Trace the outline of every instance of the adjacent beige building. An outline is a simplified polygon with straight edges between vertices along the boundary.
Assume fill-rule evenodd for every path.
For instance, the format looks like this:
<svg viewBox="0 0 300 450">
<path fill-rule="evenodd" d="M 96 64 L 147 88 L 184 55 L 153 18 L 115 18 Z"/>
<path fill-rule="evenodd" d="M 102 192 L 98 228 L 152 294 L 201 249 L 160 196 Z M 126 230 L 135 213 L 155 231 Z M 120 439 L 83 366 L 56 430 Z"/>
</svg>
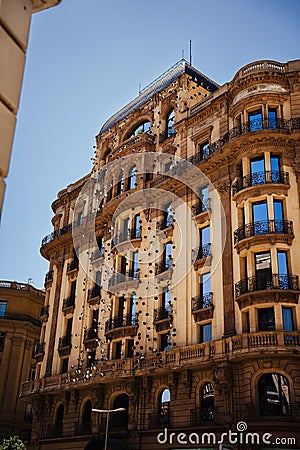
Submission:
<svg viewBox="0 0 300 450">
<path fill-rule="evenodd" d="M 40 316 L 43 318 L 44 292 L 28 284 L 0 280 L 0 371 L 1 375 L 0 396 L 0 437 L 18 433 L 26 442 L 30 440 L 32 417 L 31 403 L 27 404 L 19 399 L 21 383 L 27 381 L 35 379 L 36 363 L 36 355 L 39 350 L 38 346 L 41 326 Z"/>
<path fill-rule="evenodd" d="M 0 217 L 5 189 L 5 179 L 8 173 L 13 140 L 22 82 L 30 26 L 31 14 L 54 6 L 60 3 L 60 0 L 1 0 L 0 5 L 0 58 L 1 62 L 0 77 L 0 185 Z"/>
<path fill-rule="evenodd" d="M 50 263 L 45 283 L 47 316 L 42 327 L 40 345 L 45 351 L 38 356 L 36 380 L 22 384 L 22 399 L 33 404 L 32 449 L 104 449 L 106 415 L 92 412 L 92 408 L 125 410 L 111 414 L 109 425 L 109 448 L 139 450 L 198 448 L 218 448 L 222 433 L 245 431 L 256 433 L 254 440 L 244 443 L 242 434 L 234 448 L 245 449 L 269 447 L 262 439 L 263 433 L 269 433 L 285 447 L 287 443 L 300 446 L 299 422 L 300 418 L 299 248 L 300 230 L 299 210 L 300 192 L 300 60 L 283 63 L 265 60 L 251 63 L 240 69 L 229 82 L 221 87 L 183 59 L 143 90 L 140 95 L 108 120 L 98 133 L 93 172 L 60 192 L 52 206 L 54 231 L 42 240 L 41 253 Z M 187 444 L 180 433 L 194 434 Z"/>
</svg>

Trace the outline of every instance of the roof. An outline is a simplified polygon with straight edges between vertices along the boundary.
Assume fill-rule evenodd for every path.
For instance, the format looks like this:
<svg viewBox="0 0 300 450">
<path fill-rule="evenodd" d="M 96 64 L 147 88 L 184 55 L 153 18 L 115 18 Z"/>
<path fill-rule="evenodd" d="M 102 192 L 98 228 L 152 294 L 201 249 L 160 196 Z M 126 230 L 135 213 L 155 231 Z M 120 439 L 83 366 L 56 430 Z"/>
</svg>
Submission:
<svg viewBox="0 0 300 450">
<path fill-rule="evenodd" d="M 156 93 L 164 89 L 165 88 L 183 74 L 187 74 L 191 76 L 197 84 L 203 86 L 203 88 L 210 92 L 214 92 L 219 88 L 218 84 L 214 82 L 191 65 L 186 60 L 182 59 L 165 72 L 155 80 L 144 88 L 137 97 L 112 116 L 105 122 L 100 131 L 100 134 L 106 131 L 116 123 L 121 120 L 137 108 L 144 104 Z"/>
</svg>

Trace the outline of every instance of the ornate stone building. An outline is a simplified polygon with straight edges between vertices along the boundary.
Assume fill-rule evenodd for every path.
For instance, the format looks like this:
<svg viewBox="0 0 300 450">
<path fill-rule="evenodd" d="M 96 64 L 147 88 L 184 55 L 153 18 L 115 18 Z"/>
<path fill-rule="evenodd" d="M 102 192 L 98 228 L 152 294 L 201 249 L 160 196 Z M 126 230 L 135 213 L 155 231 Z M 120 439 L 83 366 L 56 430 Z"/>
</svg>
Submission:
<svg viewBox="0 0 300 450">
<path fill-rule="evenodd" d="M 35 357 L 39 349 L 39 343 L 41 324 L 39 317 L 43 318 L 44 292 L 28 284 L 0 280 L 0 371 L 1 375 L 0 398 L 0 437 L 15 433 L 19 435 L 26 441 L 30 440 L 32 417 L 31 403 L 26 404 L 18 398 L 22 382 L 35 379 L 36 363 Z"/>
<path fill-rule="evenodd" d="M 300 444 L 300 369 L 299 248 L 300 231 L 299 206 L 300 60 L 288 62 L 258 61 L 241 68 L 229 83 L 220 86 L 182 60 L 143 90 L 139 96 L 109 119 L 97 135 L 93 172 L 61 191 L 53 205 L 53 232 L 42 240 L 41 254 L 51 262 L 45 281 L 47 317 L 43 324 L 40 344 L 46 351 L 39 356 L 36 380 L 23 385 L 22 398 L 33 405 L 34 418 L 32 447 L 42 449 L 83 449 L 104 448 L 106 413 L 92 412 L 92 408 L 124 410 L 109 413 L 109 449 L 219 448 L 219 439 L 235 448 L 267 448 L 276 441 L 282 449 Z M 230 434 L 238 431 L 238 444 Z"/>
</svg>

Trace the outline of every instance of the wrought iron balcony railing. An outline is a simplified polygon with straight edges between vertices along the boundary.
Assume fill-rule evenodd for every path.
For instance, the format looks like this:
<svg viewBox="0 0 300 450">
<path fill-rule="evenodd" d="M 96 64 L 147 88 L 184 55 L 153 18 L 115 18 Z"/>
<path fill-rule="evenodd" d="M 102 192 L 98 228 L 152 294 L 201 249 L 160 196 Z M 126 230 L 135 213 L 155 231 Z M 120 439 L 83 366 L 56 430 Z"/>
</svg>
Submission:
<svg viewBox="0 0 300 450">
<path fill-rule="evenodd" d="M 198 215 L 202 213 L 206 212 L 210 210 L 210 199 L 206 199 L 206 200 L 199 201 L 199 202 L 192 206 L 192 211 L 194 215 Z"/>
<path fill-rule="evenodd" d="M 280 171 L 263 171 L 259 172 L 256 172 L 250 175 L 245 176 L 236 180 L 232 186 L 233 191 L 233 195 L 234 195 L 242 190 L 250 187 L 255 186 L 266 184 L 280 184 L 289 185 L 289 176 L 288 172 Z"/>
<path fill-rule="evenodd" d="M 135 280 L 139 280 L 139 270 L 137 269 L 133 269 L 135 270 L 130 269 L 128 273 L 128 274 L 117 273 L 112 275 L 108 282 L 108 287 L 109 289 L 118 284 L 128 282 Z"/>
<path fill-rule="evenodd" d="M 172 259 L 170 258 L 165 261 L 164 260 L 159 262 L 155 264 L 155 275 L 160 275 L 160 274 L 169 270 L 172 269 L 173 266 Z"/>
<path fill-rule="evenodd" d="M 45 275 L 45 281 L 43 282 L 47 283 L 48 281 L 52 281 L 53 279 L 53 270 L 48 271 Z"/>
<path fill-rule="evenodd" d="M 87 329 L 84 332 L 84 342 L 91 341 L 89 340 L 97 339 L 98 337 L 98 329 L 94 327 Z"/>
<path fill-rule="evenodd" d="M 171 313 L 170 309 L 168 309 L 164 307 L 159 307 L 161 308 L 155 308 L 154 311 L 154 316 L 153 321 L 156 322 L 162 320 L 171 318 Z"/>
<path fill-rule="evenodd" d="M 77 436 L 91 435 L 92 433 L 92 426 L 91 422 L 85 423 L 83 423 L 75 422 L 74 427 L 74 435 Z"/>
<path fill-rule="evenodd" d="M 210 307 L 213 305 L 213 293 L 211 292 L 205 294 L 197 296 L 192 298 L 192 312 Z"/>
<path fill-rule="evenodd" d="M 79 267 L 79 262 L 77 258 L 75 259 L 69 263 L 67 265 L 67 270 L 66 272 L 68 273 L 74 270 L 77 270 Z"/>
<path fill-rule="evenodd" d="M 34 352 L 34 357 L 36 357 L 38 355 L 43 355 L 45 350 L 45 343 L 43 342 L 39 342 L 35 345 Z"/>
<path fill-rule="evenodd" d="M 15 313 L 11 312 L 12 313 L 6 312 L 5 313 L 1 313 L 0 318 L 1 321 L 3 319 L 21 321 L 28 322 L 38 327 L 42 327 L 41 326 L 40 320 L 28 315 L 24 314 Z"/>
<path fill-rule="evenodd" d="M 132 228 L 134 229 L 129 229 L 125 231 L 119 232 L 115 235 L 112 241 L 112 247 L 113 247 L 127 241 L 129 241 L 133 239 L 140 239 L 141 237 L 142 229 L 140 228 L 136 228 L 138 229 Z"/>
<path fill-rule="evenodd" d="M 201 151 L 191 156 L 188 160 L 194 164 L 203 161 L 206 157 L 219 150 L 231 140 L 237 137 L 245 134 L 251 132 L 268 129 L 273 131 L 278 130 L 288 133 L 292 131 L 300 128 L 300 122 L 299 118 L 288 120 L 277 118 L 272 119 L 266 118 L 268 119 L 259 119 L 255 121 L 251 120 L 235 127 L 229 130 L 223 137 L 216 141 L 210 144 L 204 159 L 203 156 L 203 152 Z"/>
<path fill-rule="evenodd" d="M 63 300 L 63 305 L 62 310 L 66 309 L 70 307 L 74 307 L 75 305 L 75 296 L 71 296 Z"/>
<path fill-rule="evenodd" d="M 63 227 L 58 230 L 54 231 L 43 238 L 41 245 L 42 248 L 44 246 L 56 238 L 58 238 L 72 231 L 72 224 L 69 224 Z"/>
<path fill-rule="evenodd" d="M 160 133 L 159 138 L 159 143 L 162 143 L 167 139 L 175 135 L 175 129 L 172 127 L 168 127 L 168 128 L 164 130 L 164 131 Z"/>
<path fill-rule="evenodd" d="M 235 294 L 237 298 L 244 294 L 261 290 L 270 290 L 274 289 L 285 290 L 299 290 L 299 278 L 297 275 L 275 274 L 271 274 L 269 275 L 265 275 L 261 278 L 255 277 L 250 277 L 242 280 L 235 284 Z"/>
<path fill-rule="evenodd" d="M 294 236 L 293 229 L 293 225 L 292 221 L 282 220 L 270 220 L 266 221 L 259 221 L 247 224 L 238 228 L 238 229 L 234 231 L 234 244 L 236 244 L 242 240 L 250 237 L 268 234 L 286 234 L 290 236 Z"/>
<path fill-rule="evenodd" d="M 92 299 L 100 296 L 101 294 L 101 287 L 99 285 L 95 285 L 94 287 L 88 290 L 88 297 L 87 299 L 88 301 Z"/>
<path fill-rule="evenodd" d="M 47 318 L 49 317 L 49 305 L 45 305 L 47 306 L 43 306 L 40 311 L 40 319 L 44 317 Z"/>
<path fill-rule="evenodd" d="M 70 347 L 71 345 L 71 337 L 70 335 L 66 335 L 64 336 L 59 338 L 58 350 L 59 349 L 61 349 L 66 347 Z"/>
<path fill-rule="evenodd" d="M 137 317 L 130 314 L 129 314 L 122 317 L 117 316 L 107 320 L 105 324 L 105 332 L 106 332 L 119 328 L 132 326 L 136 326 L 138 323 Z"/>
<path fill-rule="evenodd" d="M 202 409 L 194 409 L 190 411 L 190 422 L 192 426 L 201 424 L 202 422 L 213 421 L 215 420 L 215 408 L 211 407 L 212 408 Z"/>
<path fill-rule="evenodd" d="M 206 258 L 211 255 L 211 243 L 206 243 L 208 244 L 204 244 L 198 248 L 193 249 L 192 252 L 192 259 L 194 262 L 200 260 L 204 258 Z"/>
</svg>

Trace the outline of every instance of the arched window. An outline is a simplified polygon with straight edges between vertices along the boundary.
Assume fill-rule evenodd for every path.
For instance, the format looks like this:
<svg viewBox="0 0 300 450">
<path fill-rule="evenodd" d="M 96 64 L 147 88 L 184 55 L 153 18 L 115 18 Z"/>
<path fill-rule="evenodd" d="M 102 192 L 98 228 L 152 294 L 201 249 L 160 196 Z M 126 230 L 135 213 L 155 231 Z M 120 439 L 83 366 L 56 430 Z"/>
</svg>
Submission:
<svg viewBox="0 0 300 450">
<path fill-rule="evenodd" d="M 128 416 L 129 400 L 128 395 L 124 394 L 119 394 L 114 400 L 112 409 L 116 409 L 123 408 L 125 410 L 112 413 L 112 427 L 115 428 L 127 428 L 128 424 Z"/>
<path fill-rule="evenodd" d="M 174 110 L 171 110 L 168 114 L 166 118 L 166 126 L 167 124 L 166 133 L 167 137 L 169 137 L 175 134 L 174 125 L 175 119 L 175 115 Z"/>
<path fill-rule="evenodd" d="M 61 437 L 62 436 L 63 426 L 64 412 L 64 408 L 63 404 L 60 404 L 57 410 L 56 415 L 54 427 L 54 432 L 57 437 Z"/>
<path fill-rule="evenodd" d="M 91 421 L 92 405 L 92 401 L 90 400 L 88 400 L 85 404 L 82 419 L 82 427 L 85 433 L 86 432 L 91 432 Z"/>
<path fill-rule="evenodd" d="M 289 383 L 286 377 L 279 373 L 268 373 L 261 376 L 258 381 L 258 390 L 260 411 L 260 415 L 265 416 L 286 416 L 291 415 L 291 405 Z"/>
<path fill-rule="evenodd" d="M 134 166 L 130 169 L 128 179 L 128 190 L 135 189 L 136 186 L 137 170 L 136 166 Z"/>
<path fill-rule="evenodd" d="M 215 411 L 214 392 L 214 388 L 212 384 L 213 383 L 208 382 L 203 385 L 203 386 L 201 390 L 200 406 L 201 414 L 203 420 L 214 420 L 215 416 Z"/>
<path fill-rule="evenodd" d="M 151 124 L 150 123 L 149 121 L 143 121 L 145 122 L 141 122 L 132 132 L 129 136 L 128 138 L 135 136 L 137 136 L 141 134 L 146 132 L 149 133 Z"/>
<path fill-rule="evenodd" d="M 170 422 L 170 393 L 169 389 L 165 388 L 161 393 L 159 399 L 159 423 L 162 424 L 169 424 Z"/>
</svg>

